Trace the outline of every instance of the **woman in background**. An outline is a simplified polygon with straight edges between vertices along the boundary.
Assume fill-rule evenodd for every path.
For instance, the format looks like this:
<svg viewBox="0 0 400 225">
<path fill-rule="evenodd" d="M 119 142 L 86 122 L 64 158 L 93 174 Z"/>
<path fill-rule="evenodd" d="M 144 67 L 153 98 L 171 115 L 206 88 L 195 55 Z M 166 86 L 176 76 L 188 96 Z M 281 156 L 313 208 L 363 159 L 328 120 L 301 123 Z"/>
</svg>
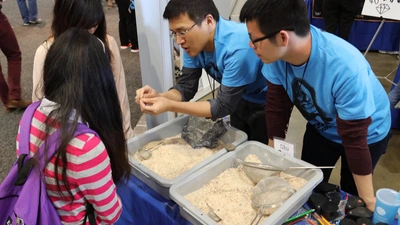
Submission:
<svg viewBox="0 0 400 225">
<path fill-rule="evenodd" d="M 130 110 L 125 80 L 125 74 L 117 43 L 113 37 L 107 34 L 106 29 L 106 21 L 101 1 L 97 0 L 87 0 L 83 1 L 67 0 L 55 0 L 53 12 L 52 30 L 52 34 L 37 50 L 34 58 L 33 77 L 33 87 L 32 100 L 37 101 L 43 97 L 43 75 L 43 65 L 49 48 L 58 37 L 69 28 L 74 27 L 85 29 L 105 43 L 105 47 L 106 53 L 109 57 L 109 62 L 111 65 L 119 100 L 121 107 L 123 119 L 123 126 L 126 140 L 133 137 L 133 132 L 130 119 Z"/>
</svg>

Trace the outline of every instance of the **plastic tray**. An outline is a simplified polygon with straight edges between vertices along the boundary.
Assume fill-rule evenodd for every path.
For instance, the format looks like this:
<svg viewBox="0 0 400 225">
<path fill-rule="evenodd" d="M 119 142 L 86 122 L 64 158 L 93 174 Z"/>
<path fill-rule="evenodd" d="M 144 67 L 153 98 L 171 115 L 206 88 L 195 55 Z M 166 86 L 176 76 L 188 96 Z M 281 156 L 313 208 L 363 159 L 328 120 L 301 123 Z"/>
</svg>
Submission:
<svg viewBox="0 0 400 225">
<path fill-rule="evenodd" d="M 129 162 L 131 166 L 131 173 L 134 175 L 161 195 L 168 200 L 171 199 L 169 195 L 169 188 L 179 180 L 186 177 L 227 153 L 227 150 L 224 148 L 204 160 L 175 178 L 170 180 L 162 177 L 142 164 L 138 161 L 134 159 L 133 154 L 135 154 L 139 148 L 152 141 L 159 140 L 174 136 L 182 132 L 183 127 L 187 122 L 190 116 L 183 115 L 151 129 L 127 141 L 129 156 Z M 219 139 L 226 143 L 231 143 L 237 146 L 247 140 L 247 134 L 233 127 L 229 126 L 226 133 Z"/>
<path fill-rule="evenodd" d="M 197 190 L 216 177 L 221 173 L 232 166 L 232 161 L 237 158 L 244 160 L 248 154 L 256 154 L 262 162 L 272 165 L 289 166 L 312 166 L 311 164 L 289 156 L 285 156 L 279 152 L 264 144 L 254 141 L 248 141 L 238 146 L 235 151 L 226 154 L 200 170 L 194 173 L 185 179 L 178 182 L 171 187 L 170 192 L 171 199 L 175 201 L 180 207 L 180 212 L 182 216 L 194 225 L 201 224 L 206 224 L 213 225 L 218 224 L 213 220 L 207 216 L 207 212 L 203 212 L 184 198 L 184 196 Z M 323 172 L 319 169 L 312 169 L 308 170 L 287 170 L 285 172 L 295 176 L 302 177 L 308 181 L 305 186 L 298 191 L 293 195 L 261 224 L 266 225 L 270 225 L 281 224 L 302 206 L 307 201 L 313 190 L 323 179 Z"/>
</svg>

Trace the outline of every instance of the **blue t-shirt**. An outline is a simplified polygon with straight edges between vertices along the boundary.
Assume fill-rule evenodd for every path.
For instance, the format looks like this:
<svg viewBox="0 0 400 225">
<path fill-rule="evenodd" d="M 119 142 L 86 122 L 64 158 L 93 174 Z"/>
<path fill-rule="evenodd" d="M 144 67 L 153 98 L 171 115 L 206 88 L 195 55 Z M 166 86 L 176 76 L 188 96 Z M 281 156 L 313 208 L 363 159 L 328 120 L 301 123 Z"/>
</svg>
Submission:
<svg viewBox="0 0 400 225">
<path fill-rule="evenodd" d="M 246 86 L 245 90 L 242 96 L 247 101 L 259 104 L 265 104 L 265 100 L 267 87 L 266 80 L 261 71 L 263 64 L 261 60 L 260 60 L 249 46 L 249 38 L 245 24 L 240 24 L 232 21 L 228 21 L 220 17 L 216 29 L 214 37 L 214 44 L 215 48 L 214 52 L 200 52 L 196 57 L 191 57 L 184 51 L 184 67 L 191 68 L 202 68 L 206 70 L 208 74 L 214 78 L 218 82 L 227 87 L 237 87 Z"/>
<path fill-rule="evenodd" d="M 391 125 L 388 96 L 373 72 L 369 64 L 361 53 L 353 46 L 346 41 L 330 33 L 324 32 L 311 25 L 312 46 L 311 53 L 308 63 L 300 66 L 295 66 L 280 60 L 270 64 L 264 64 L 262 71 L 264 75 L 272 84 L 283 85 L 292 101 L 303 115 L 319 132 L 323 136 L 328 139 L 338 143 L 342 142 L 337 130 L 336 116 L 344 120 L 358 120 L 371 117 L 372 123 L 368 129 L 368 144 L 374 143 L 381 140 L 388 134 Z"/>
</svg>

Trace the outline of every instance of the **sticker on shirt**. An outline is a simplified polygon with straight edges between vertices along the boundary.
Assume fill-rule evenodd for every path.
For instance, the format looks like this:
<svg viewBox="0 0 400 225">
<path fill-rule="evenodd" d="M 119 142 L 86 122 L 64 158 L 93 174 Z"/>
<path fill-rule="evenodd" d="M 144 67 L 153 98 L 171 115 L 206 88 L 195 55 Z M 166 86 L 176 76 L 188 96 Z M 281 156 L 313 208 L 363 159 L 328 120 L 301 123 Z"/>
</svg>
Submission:
<svg viewBox="0 0 400 225">
<path fill-rule="evenodd" d="M 289 143 L 279 138 L 274 137 L 274 149 L 277 150 L 287 156 L 289 156 L 294 157 L 294 144 Z"/>
<path fill-rule="evenodd" d="M 302 79 L 295 78 L 292 83 L 292 91 L 293 101 L 296 106 L 300 112 L 307 121 L 313 121 L 312 123 L 317 130 L 323 132 L 329 129 L 334 121 L 334 118 L 331 118 L 321 105 L 320 106 L 317 100 L 316 95 L 316 91 L 309 83 Z"/>
</svg>

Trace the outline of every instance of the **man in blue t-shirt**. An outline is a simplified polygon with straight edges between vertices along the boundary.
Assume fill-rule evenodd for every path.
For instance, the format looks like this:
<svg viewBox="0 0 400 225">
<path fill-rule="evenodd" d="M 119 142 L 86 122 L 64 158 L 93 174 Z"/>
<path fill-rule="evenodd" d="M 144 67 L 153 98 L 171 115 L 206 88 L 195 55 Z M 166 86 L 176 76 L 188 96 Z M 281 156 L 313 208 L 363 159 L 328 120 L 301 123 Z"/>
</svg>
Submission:
<svg viewBox="0 0 400 225">
<path fill-rule="evenodd" d="M 344 40 L 314 27 L 310 26 L 307 14 L 307 7 L 304 0 L 283 1 L 279 0 L 248 0 L 244 5 L 240 14 L 240 20 L 246 23 L 251 40 L 250 45 L 265 64 L 262 71 L 268 82 L 268 90 L 266 102 L 266 113 L 269 144 L 273 147 L 273 136 L 284 138 L 293 105 L 297 107 L 308 122 L 303 141 L 302 159 L 317 166 L 334 166 L 338 160 L 341 156 L 341 188 L 345 191 L 363 198 L 368 208 L 373 211 L 375 203 L 372 175 L 373 170 L 381 155 L 385 152 L 390 136 L 390 121 L 389 102 L 385 91 L 371 69 L 370 65 L 357 49 Z M 332 170 L 323 170 L 324 181 L 328 181 Z"/>
<path fill-rule="evenodd" d="M 168 111 L 183 113 L 201 117 L 208 117 L 214 119 L 230 115 L 231 125 L 247 133 L 249 140 L 256 140 L 267 144 L 268 140 L 265 119 L 265 99 L 267 87 L 265 78 L 261 72 L 263 64 L 248 45 L 249 39 L 245 25 L 221 18 L 213 0 L 170 0 L 166 6 L 163 17 L 168 20 L 172 36 L 176 38 L 176 42 L 184 49 L 182 74 L 179 78 L 177 84 L 168 91 L 163 93 L 157 93 L 153 88 L 146 86 L 136 91 L 136 102 L 140 104 L 142 111 L 155 115 Z M 215 99 L 197 102 L 189 102 L 194 96 L 198 90 L 199 80 L 202 74 L 203 68 L 211 78 L 221 84 L 218 90 L 218 94 Z"/>
</svg>

